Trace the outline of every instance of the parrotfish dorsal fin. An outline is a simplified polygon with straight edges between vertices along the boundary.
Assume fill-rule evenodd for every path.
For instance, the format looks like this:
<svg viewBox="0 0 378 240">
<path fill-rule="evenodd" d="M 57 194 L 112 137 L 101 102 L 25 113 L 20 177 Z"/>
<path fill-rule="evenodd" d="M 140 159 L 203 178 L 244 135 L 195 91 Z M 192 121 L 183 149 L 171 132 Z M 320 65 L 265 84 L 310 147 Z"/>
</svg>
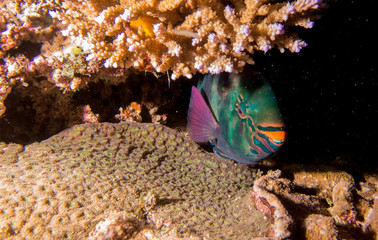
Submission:
<svg viewBox="0 0 378 240">
<path fill-rule="evenodd" d="M 187 121 L 188 122 L 187 127 L 190 136 L 194 141 L 199 142 L 205 142 L 213 140 L 216 138 L 216 131 L 218 124 L 213 115 L 207 104 L 201 94 L 196 87 L 193 86 L 192 89 L 189 107 Z"/>
</svg>

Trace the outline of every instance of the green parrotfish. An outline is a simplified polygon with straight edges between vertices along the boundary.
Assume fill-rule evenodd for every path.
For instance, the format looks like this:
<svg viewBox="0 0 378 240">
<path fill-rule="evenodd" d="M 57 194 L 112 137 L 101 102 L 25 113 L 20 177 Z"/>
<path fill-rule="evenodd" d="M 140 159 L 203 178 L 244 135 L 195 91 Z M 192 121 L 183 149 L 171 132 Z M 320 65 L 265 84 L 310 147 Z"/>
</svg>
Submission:
<svg viewBox="0 0 378 240">
<path fill-rule="evenodd" d="M 264 77 L 258 72 L 251 70 L 246 70 L 239 74 L 227 73 L 223 73 L 215 75 L 209 74 L 205 75 L 204 79 L 198 83 L 197 88 L 193 86 L 191 96 L 187 119 L 188 123 L 187 127 L 189 135 L 195 142 L 210 142 L 214 147 L 214 152 L 220 156 L 232 159 L 240 163 L 253 164 L 269 156 L 274 153 L 283 145 L 286 135 L 282 118 L 274 93 L 270 85 Z"/>
</svg>

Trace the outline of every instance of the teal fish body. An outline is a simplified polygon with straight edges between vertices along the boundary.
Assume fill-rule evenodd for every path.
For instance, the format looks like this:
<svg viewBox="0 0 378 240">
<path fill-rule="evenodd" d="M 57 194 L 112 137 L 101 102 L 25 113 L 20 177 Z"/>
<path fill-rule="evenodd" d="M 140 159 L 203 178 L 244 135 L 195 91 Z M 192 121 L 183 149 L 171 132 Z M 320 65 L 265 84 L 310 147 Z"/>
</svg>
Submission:
<svg viewBox="0 0 378 240">
<path fill-rule="evenodd" d="M 233 159 L 241 163 L 253 164 L 263 159 L 276 152 L 282 145 L 286 136 L 282 119 L 274 93 L 270 85 L 260 73 L 251 70 L 247 70 L 239 74 L 223 73 L 216 75 L 207 74 L 203 80 L 198 83 L 197 88 L 193 86 L 191 98 L 188 113 L 188 132 L 192 139 L 198 142 L 209 142 L 214 145 L 214 151 L 220 156 Z"/>
</svg>

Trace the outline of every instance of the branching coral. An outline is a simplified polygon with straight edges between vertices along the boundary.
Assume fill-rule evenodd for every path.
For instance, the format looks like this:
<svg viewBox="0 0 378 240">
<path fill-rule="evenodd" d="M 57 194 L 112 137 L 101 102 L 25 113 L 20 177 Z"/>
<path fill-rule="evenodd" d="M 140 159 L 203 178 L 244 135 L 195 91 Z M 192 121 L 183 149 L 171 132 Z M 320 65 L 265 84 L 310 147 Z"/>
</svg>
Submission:
<svg viewBox="0 0 378 240">
<path fill-rule="evenodd" d="M 182 76 L 189 78 L 197 72 L 201 73 L 240 72 L 246 64 L 254 64 L 251 55 L 257 51 L 266 52 L 275 47 L 283 51 L 287 49 L 293 52 L 298 52 L 307 44 L 291 31 L 294 27 L 312 28 L 313 24 L 312 20 L 316 15 L 316 11 L 324 5 L 323 0 L 234 0 L 225 2 L 220 0 L 209 1 L 199 0 L 91 0 L 77 1 L 45 0 L 41 1 L 7 0 L 1 4 L 0 15 L 0 77 L 0 116 L 5 112 L 4 100 L 14 85 L 21 82 L 24 86 L 42 76 L 65 91 L 73 91 L 87 86 L 88 82 L 104 79 L 113 84 L 125 81 L 130 68 L 161 73 L 170 72 L 172 80 Z M 29 43 L 34 44 L 34 54 L 27 53 L 30 49 Z M 21 46 L 26 46 L 27 50 L 22 50 Z"/>
<path fill-rule="evenodd" d="M 183 75 L 189 78 L 196 72 L 204 73 L 237 72 L 241 70 L 246 63 L 254 63 L 249 55 L 257 51 L 262 51 L 266 52 L 275 46 L 283 52 L 285 48 L 293 52 L 298 52 L 307 44 L 294 33 L 289 33 L 290 28 L 297 26 L 311 29 L 313 23 L 310 17 L 316 9 L 320 8 L 323 4 L 321 0 L 274 1 L 268 0 L 234 0 L 226 3 L 222 1 L 184 0 L 140 0 L 96 1 L 92 0 L 78 1 L 64 1 L 62 11 L 49 12 L 52 16 L 60 20 L 65 26 L 62 35 L 71 37 L 73 43 L 82 47 L 88 54 L 87 60 L 101 60 L 106 68 L 132 67 L 142 70 L 149 70 L 163 73 L 172 69 L 172 80 Z"/>
</svg>

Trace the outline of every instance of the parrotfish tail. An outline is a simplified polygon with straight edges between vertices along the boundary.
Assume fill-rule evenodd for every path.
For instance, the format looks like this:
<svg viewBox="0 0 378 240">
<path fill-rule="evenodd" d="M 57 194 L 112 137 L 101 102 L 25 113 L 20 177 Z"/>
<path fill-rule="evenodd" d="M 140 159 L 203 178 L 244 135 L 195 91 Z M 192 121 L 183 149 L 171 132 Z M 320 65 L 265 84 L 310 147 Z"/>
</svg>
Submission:
<svg viewBox="0 0 378 240">
<path fill-rule="evenodd" d="M 187 128 L 189 135 L 194 141 L 199 142 L 206 142 L 215 139 L 216 130 L 218 126 L 218 124 L 213 115 L 211 111 L 200 93 L 197 88 L 193 86 L 191 96 L 188 113 L 187 119 L 188 125 L 187 123 Z"/>
</svg>

